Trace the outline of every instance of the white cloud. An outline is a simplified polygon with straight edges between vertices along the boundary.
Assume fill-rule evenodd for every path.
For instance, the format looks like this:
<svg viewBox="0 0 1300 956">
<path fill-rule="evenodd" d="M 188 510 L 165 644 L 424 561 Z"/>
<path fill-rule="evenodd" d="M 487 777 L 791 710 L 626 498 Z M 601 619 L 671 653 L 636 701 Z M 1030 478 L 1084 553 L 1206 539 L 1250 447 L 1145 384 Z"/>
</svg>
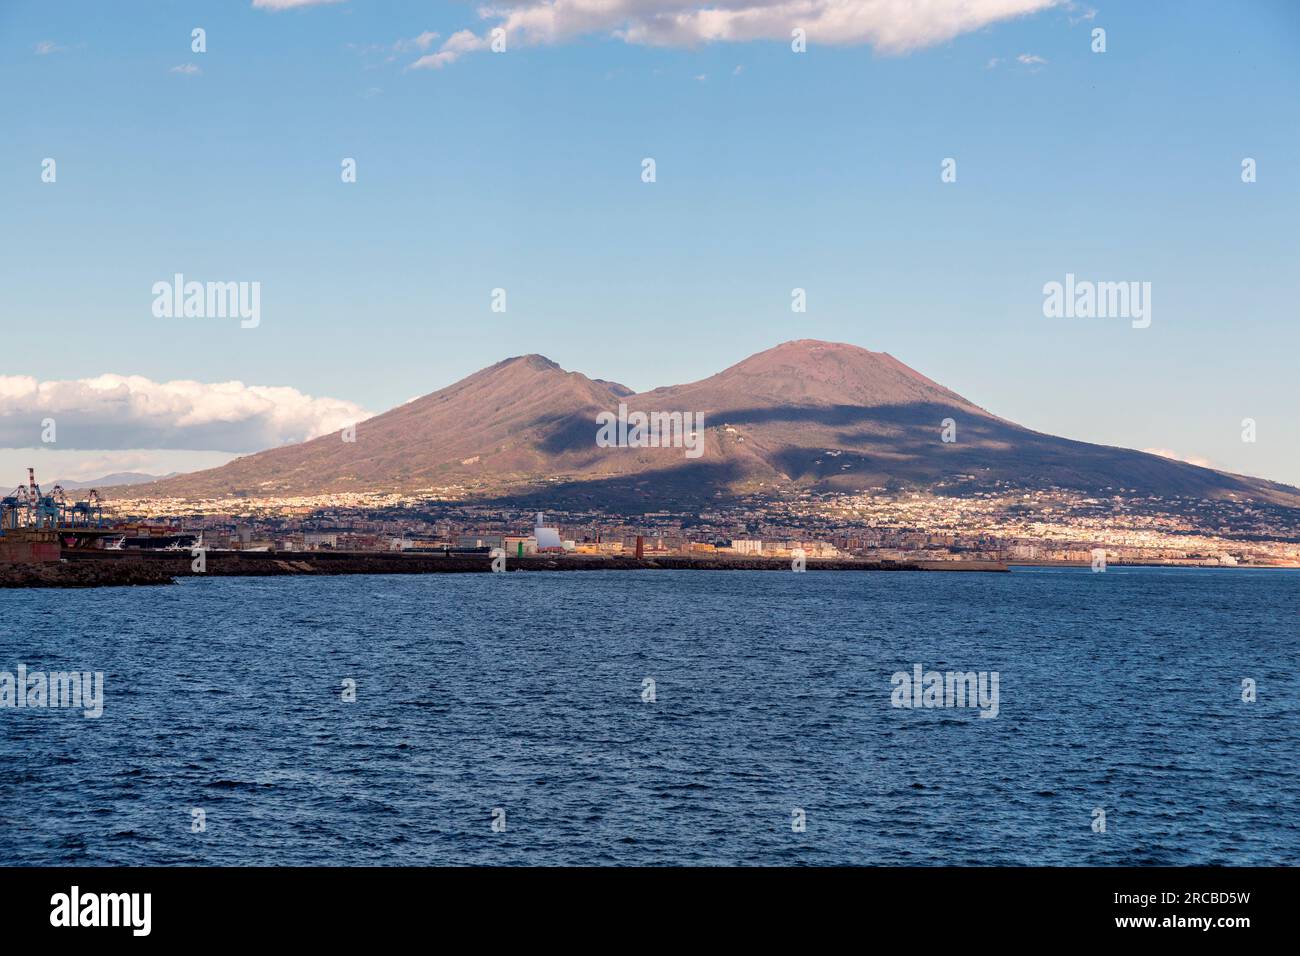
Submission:
<svg viewBox="0 0 1300 956">
<path fill-rule="evenodd" d="M 438 32 L 426 31 L 409 41 L 420 50 L 427 50 L 439 36 Z"/>
<path fill-rule="evenodd" d="M 184 380 L 159 383 L 143 377 L 108 374 L 89 379 L 40 381 L 28 376 L 0 376 L 0 447 L 115 450 L 132 449 L 180 449 L 234 452 L 249 452 L 327 434 L 371 416 L 352 402 L 330 398 L 314 398 L 291 387 L 248 385 L 238 381 L 207 383 Z M 51 445 L 42 444 L 43 419 L 54 419 L 56 441 Z"/>
<path fill-rule="evenodd" d="M 1040 65 L 1045 65 L 1048 61 L 1044 58 L 1035 54 L 1025 54 L 1023 53 L 1017 56 L 1017 61 L 1023 65 L 1033 66 Z"/>
<path fill-rule="evenodd" d="M 441 36 L 438 32 L 426 30 L 413 37 L 399 39 L 391 44 L 371 43 L 346 43 L 345 47 L 354 51 L 364 58 L 371 61 L 365 68 L 374 70 L 376 57 L 384 63 L 393 63 L 403 54 L 419 53 L 430 50 Z"/>
<path fill-rule="evenodd" d="M 461 30 L 451 35 L 442 45 L 437 53 L 425 55 L 412 63 L 410 69 L 419 69 L 440 68 L 453 62 L 465 53 L 487 48 L 489 40 L 476 36 L 471 30 Z"/>
<path fill-rule="evenodd" d="M 809 44 L 842 45 L 867 45 L 881 52 L 898 54 L 939 43 L 997 22 L 1058 5 L 1062 0 L 795 0 L 720 0 L 704 8 L 691 0 L 498 0 L 480 8 L 480 17 L 505 29 L 510 44 L 531 45 L 557 43 L 586 35 L 609 35 L 634 44 L 689 47 L 705 43 L 763 40 L 790 41 L 792 28 L 804 28 Z M 413 68 L 442 67 L 470 50 L 484 49 L 487 39 L 462 30 L 447 40 L 438 52 L 418 59 Z M 474 39 L 471 46 L 463 33 Z"/>
<path fill-rule="evenodd" d="M 1083 7 L 1073 2 L 1067 2 L 1068 20 L 1071 26 L 1077 25 L 1078 23 L 1090 21 L 1094 20 L 1098 12 L 1095 8 Z"/>
<path fill-rule="evenodd" d="M 1182 455 L 1170 449 L 1162 448 L 1144 448 L 1143 452 L 1206 468 L 1218 469 L 1217 465 L 1207 459 L 1199 457 Z"/>
<path fill-rule="evenodd" d="M 279 10 L 320 5 L 332 4 L 342 2 L 344 0 L 253 0 L 252 7 L 271 10 Z"/>
<path fill-rule="evenodd" d="M 47 55 L 65 51 L 66 47 L 61 46 L 50 40 L 44 40 L 39 42 L 35 45 L 34 50 L 37 55 Z"/>
<path fill-rule="evenodd" d="M 184 75 L 196 75 L 202 72 L 197 65 L 190 63 L 185 64 L 172 67 L 169 72 Z"/>
</svg>

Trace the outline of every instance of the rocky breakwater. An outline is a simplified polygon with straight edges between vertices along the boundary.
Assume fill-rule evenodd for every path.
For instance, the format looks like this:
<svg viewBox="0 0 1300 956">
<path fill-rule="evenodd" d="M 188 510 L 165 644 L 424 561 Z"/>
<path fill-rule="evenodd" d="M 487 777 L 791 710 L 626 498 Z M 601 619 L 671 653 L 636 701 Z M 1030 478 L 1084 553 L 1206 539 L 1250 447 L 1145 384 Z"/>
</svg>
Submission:
<svg viewBox="0 0 1300 956">
<path fill-rule="evenodd" d="M 34 587 L 55 588 L 59 587 L 74 588 L 137 585 L 157 585 L 173 583 L 173 574 L 166 566 L 137 559 L 123 558 L 104 561 L 71 561 L 67 560 L 27 563 L 0 563 L 0 588 L 17 588 Z"/>
<path fill-rule="evenodd" d="M 206 551 L 199 561 L 188 552 L 153 552 L 127 558 L 120 552 L 90 551 L 68 556 L 69 560 L 96 566 L 131 560 L 142 561 L 174 577 L 375 574 L 484 573 L 493 571 L 493 560 L 487 555 L 448 555 L 440 553 L 311 551 L 307 552 Z M 505 571 L 691 570 L 755 570 L 791 572 L 792 564 L 786 559 L 721 556 L 656 556 L 639 559 L 629 556 L 569 555 L 534 555 L 505 558 Z M 807 571 L 896 571 L 959 570 L 1006 571 L 1006 566 L 992 562 L 939 562 L 920 564 L 870 561 L 850 559 L 808 559 L 805 566 Z"/>
</svg>

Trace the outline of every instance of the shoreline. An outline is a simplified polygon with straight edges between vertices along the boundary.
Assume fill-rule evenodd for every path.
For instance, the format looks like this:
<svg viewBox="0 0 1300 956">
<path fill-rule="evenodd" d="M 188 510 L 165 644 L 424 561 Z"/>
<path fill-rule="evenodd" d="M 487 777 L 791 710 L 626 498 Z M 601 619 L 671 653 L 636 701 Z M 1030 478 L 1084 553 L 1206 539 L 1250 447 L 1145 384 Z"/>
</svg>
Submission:
<svg viewBox="0 0 1300 956">
<path fill-rule="evenodd" d="M 492 559 L 486 555 L 451 555 L 423 552 L 320 551 L 274 552 L 206 550 L 203 572 L 193 571 L 193 557 L 186 551 L 125 552 L 117 551 L 66 551 L 57 562 L 0 563 L 0 588 L 73 588 L 164 585 L 186 577 L 338 576 L 342 575 L 492 573 Z M 784 558 L 665 555 L 637 559 L 629 556 L 581 555 L 506 556 L 506 572 L 555 572 L 657 570 L 703 570 L 792 572 L 790 560 Z M 1088 561 L 900 561 L 847 558 L 819 559 L 806 559 L 806 571 L 869 572 L 956 572 L 1009 573 L 1016 569 L 1089 569 Z M 1222 565 L 1205 562 L 1111 562 L 1109 568 L 1139 567 L 1232 570 L 1296 570 L 1295 566 Z"/>
<path fill-rule="evenodd" d="M 426 553 L 313 551 L 299 552 L 205 551 L 205 571 L 194 572 L 189 551 L 146 552 L 68 551 L 58 563 L 0 565 L 0 587 L 82 587 L 172 583 L 176 577 L 383 574 L 492 573 L 492 560 L 487 555 L 477 556 Z M 735 570 L 791 572 L 790 560 L 770 558 L 658 556 L 639 559 L 623 556 L 556 555 L 506 557 L 506 572 L 606 571 L 611 570 Z M 806 559 L 807 572 L 936 571 L 1007 573 L 1009 566 L 1000 562 L 902 562 L 849 559 Z"/>
<path fill-rule="evenodd" d="M 1107 561 L 1107 568 L 1135 567 L 1150 568 L 1200 569 L 1246 571 L 1251 570 L 1293 570 L 1300 569 L 1300 564 L 1277 564 L 1273 565 L 1253 564 L 1223 564 L 1207 561 Z M 1090 568 L 1091 564 L 1087 561 L 1006 561 L 1008 569 L 1021 568 Z"/>
</svg>

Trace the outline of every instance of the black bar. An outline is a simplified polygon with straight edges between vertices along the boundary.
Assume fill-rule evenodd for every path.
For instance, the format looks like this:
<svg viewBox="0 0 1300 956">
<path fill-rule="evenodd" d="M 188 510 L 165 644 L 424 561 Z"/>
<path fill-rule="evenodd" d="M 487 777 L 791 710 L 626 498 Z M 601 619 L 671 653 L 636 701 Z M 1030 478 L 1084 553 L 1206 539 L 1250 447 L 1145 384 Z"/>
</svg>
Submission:
<svg viewBox="0 0 1300 956">
<path fill-rule="evenodd" d="M 1101 938 L 1178 944 L 1199 940 L 1232 947 L 1262 930 L 1272 936 L 1292 926 L 1297 871 L 1286 868 L 1073 868 L 641 869 L 199 868 L 0 868 L 0 915 L 7 942 L 35 936 L 55 941 L 75 933 L 78 944 L 94 940 L 230 943 L 369 941 L 429 930 L 447 943 L 463 930 L 481 934 L 481 939 L 560 926 L 582 937 L 600 926 L 665 946 L 685 944 L 689 924 L 724 928 L 737 939 L 761 939 L 776 925 L 820 933 L 836 926 L 865 941 L 903 930 L 917 942 L 965 946 L 1045 939 L 1064 942 Z M 122 907 L 119 927 L 52 926 L 52 916 L 67 917 L 74 885 L 84 913 L 98 912 L 99 898 L 86 909 L 87 895 L 149 893 L 148 935 L 135 935 L 143 926 L 143 896 L 138 910 Z M 58 893 L 67 896 L 69 906 L 56 915 Z"/>
</svg>

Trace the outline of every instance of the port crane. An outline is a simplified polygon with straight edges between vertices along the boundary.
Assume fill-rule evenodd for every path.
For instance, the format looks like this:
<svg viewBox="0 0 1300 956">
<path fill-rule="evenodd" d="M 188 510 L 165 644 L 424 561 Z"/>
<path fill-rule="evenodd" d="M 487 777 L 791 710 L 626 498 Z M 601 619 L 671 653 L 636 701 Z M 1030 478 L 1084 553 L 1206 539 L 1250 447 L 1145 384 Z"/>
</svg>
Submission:
<svg viewBox="0 0 1300 956">
<path fill-rule="evenodd" d="M 90 489 L 85 499 L 70 502 L 62 485 L 56 485 L 46 494 L 35 481 L 34 468 L 28 468 L 28 482 L 17 486 L 10 494 L 0 499 L 0 532 L 22 528 L 57 530 L 67 528 L 104 528 L 103 503 L 96 489 Z"/>
<path fill-rule="evenodd" d="M 0 500 L 0 530 L 16 530 L 22 526 L 28 526 L 30 522 L 30 502 L 26 486 L 20 485 L 9 495 Z"/>
</svg>

